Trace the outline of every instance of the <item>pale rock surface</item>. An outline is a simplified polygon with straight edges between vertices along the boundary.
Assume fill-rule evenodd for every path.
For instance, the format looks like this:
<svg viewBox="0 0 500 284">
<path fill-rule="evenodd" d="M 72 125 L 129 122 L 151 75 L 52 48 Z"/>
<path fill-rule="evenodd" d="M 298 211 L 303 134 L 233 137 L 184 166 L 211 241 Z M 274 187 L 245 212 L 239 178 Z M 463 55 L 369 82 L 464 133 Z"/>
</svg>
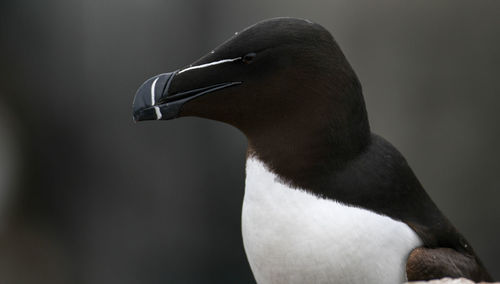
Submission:
<svg viewBox="0 0 500 284">
<path fill-rule="evenodd" d="M 450 278 L 441 278 L 443 279 L 436 280 L 424 281 L 408 282 L 405 284 L 475 284 L 476 282 L 463 278 L 458 278 L 454 279 Z M 490 282 L 479 282 L 485 284 Z M 493 283 L 500 283 L 500 282 L 491 282 Z"/>
</svg>

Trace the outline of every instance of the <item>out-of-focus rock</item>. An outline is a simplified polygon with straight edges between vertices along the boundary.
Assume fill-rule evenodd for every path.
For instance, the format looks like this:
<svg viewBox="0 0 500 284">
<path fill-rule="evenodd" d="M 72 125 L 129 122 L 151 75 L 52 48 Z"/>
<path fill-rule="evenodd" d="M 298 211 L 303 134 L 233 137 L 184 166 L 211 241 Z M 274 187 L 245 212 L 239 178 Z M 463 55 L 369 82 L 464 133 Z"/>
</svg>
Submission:
<svg viewBox="0 0 500 284">
<path fill-rule="evenodd" d="M 468 279 L 462 278 L 458 278 L 454 279 L 450 278 L 442 278 L 442 279 L 426 281 L 422 281 L 408 282 L 405 284 L 474 284 L 477 282 L 474 282 Z M 483 284 L 490 283 L 500 283 L 500 282 L 479 282 L 480 284 L 483 283 Z"/>
</svg>

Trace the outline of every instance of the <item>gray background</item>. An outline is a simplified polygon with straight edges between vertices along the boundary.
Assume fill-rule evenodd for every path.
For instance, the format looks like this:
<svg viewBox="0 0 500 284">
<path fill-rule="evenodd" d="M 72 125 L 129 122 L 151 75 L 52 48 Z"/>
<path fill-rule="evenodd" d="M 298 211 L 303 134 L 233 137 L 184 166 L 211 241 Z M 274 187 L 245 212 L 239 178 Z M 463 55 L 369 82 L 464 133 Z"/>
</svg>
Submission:
<svg viewBox="0 0 500 284">
<path fill-rule="evenodd" d="M 500 1 L 289 1 L 125 0 L 58 0 L 36 1 L 1 0 L 0 9 L 0 283 L 252 283 L 253 279 L 245 259 L 240 233 L 240 212 L 244 183 L 244 165 L 246 142 L 242 134 L 227 125 L 195 118 L 134 124 L 131 119 L 131 104 L 135 90 L 144 80 L 155 74 L 174 70 L 197 59 L 237 31 L 262 19 L 279 16 L 292 16 L 306 18 L 324 25 L 334 35 L 362 82 L 372 129 L 392 142 L 405 156 L 435 202 L 470 241 L 494 276 L 500 278 L 499 178 L 500 134 Z"/>
</svg>

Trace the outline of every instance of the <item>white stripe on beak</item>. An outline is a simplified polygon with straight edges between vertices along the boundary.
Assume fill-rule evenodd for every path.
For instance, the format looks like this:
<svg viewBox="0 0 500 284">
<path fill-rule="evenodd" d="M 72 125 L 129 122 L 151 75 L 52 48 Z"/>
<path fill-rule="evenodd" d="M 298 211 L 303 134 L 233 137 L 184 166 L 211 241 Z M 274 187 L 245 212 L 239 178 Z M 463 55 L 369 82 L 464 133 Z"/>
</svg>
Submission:
<svg viewBox="0 0 500 284">
<path fill-rule="evenodd" d="M 162 114 L 159 108 L 160 107 L 155 106 L 155 87 L 157 82 L 159 78 L 158 76 L 153 82 L 151 86 L 151 105 L 154 107 L 157 119 L 158 120 L 160 120 L 162 118 Z"/>
<path fill-rule="evenodd" d="M 155 87 L 157 82 L 159 78 L 158 76 L 153 82 L 151 86 L 151 105 L 154 106 L 155 104 Z"/>
<path fill-rule="evenodd" d="M 226 59 L 203 64 L 194 66 L 188 67 L 179 71 L 178 74 L 191 70 L 203 68 L 207 67 L 224 63 L 236 61 L 241 59 L 241 57 L 236 57 L 238 58 Z"/>
<path fill-rule="evenodd" d="M 162 114 L 160 108 L 158 106 L 154 106 L 155 111 L 157 119 L 158 120 L 160 120 L 162 118 Z"/>
</svg>

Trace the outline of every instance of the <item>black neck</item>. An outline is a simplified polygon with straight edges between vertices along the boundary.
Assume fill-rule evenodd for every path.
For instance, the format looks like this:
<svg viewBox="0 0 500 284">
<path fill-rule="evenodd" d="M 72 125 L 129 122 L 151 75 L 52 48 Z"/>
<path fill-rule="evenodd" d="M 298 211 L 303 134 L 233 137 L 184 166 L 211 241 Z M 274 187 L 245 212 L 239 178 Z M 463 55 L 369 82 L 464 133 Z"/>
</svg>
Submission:
<svg viewBox="0 0 500 284">
<path fill-rule="evenodd" d="M 369 125 L 360 88 L 358 92 L 351 92 L 344 101 L 338 99 L 338 94 L 331 103 L 326 103 L 308 110 L 308 108 L 292 117 L 274 118 L 272 123 L 262 124 L 258 127 L 251 127 L 242 130 L 246 134 L 249 141 L 248 154 L 255 156 L 262 161 L 273 171 L 285 181 L 296 187 L 308 188 L 313 180 L 316 184 L 322 176 L 328 176 L 334 169 L 342 167 L 364 150 L 370 142 L 371 137 Z"/>
</svg>

